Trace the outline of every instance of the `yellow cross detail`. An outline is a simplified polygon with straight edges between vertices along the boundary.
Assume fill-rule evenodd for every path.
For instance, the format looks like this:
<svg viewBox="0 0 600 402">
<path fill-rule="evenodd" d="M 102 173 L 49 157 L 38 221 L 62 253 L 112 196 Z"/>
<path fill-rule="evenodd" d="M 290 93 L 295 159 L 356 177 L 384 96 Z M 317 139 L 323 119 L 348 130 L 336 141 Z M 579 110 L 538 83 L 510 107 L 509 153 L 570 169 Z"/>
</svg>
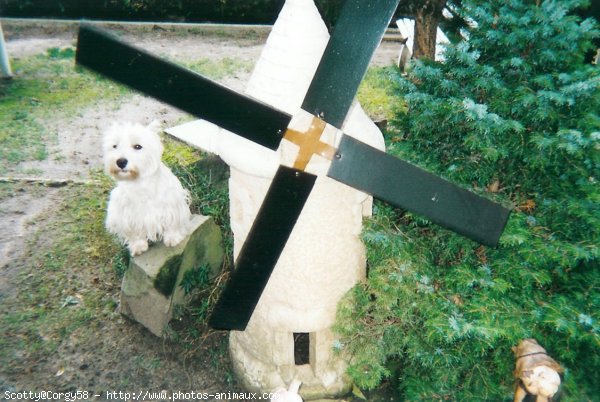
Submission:
<svg viewBox="0 0 600 402">
<path fill-rule="evenodd" d="M 299 152 L 293 167 L 298 170 L 305 171 L 307 165 L 314 154 L 319 155 L 329 160 L 333 159 L 337 148 L 321 141 L 320 138 L 326 126 L 326 122 L 314 116 L 310 128 L 305 132 L 296 131 L 288 128 L 284 135 L 284 138 L 300 147 Z"/>
</svg>

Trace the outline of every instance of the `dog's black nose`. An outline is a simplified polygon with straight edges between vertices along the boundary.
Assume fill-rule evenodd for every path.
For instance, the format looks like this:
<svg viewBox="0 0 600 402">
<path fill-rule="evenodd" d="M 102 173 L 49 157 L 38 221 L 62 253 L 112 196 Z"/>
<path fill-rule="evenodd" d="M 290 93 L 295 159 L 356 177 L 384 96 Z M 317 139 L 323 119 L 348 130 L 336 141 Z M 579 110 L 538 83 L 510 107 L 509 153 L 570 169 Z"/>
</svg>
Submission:
<svg viewBox="0 0 600 402">
<path fill-rule="evenodd" d="M 124 158 L 120 158 L 116 161 L 116 165 L 121 169 L 123 169 L 127 166 L 128 160 Z"/>
</svg>

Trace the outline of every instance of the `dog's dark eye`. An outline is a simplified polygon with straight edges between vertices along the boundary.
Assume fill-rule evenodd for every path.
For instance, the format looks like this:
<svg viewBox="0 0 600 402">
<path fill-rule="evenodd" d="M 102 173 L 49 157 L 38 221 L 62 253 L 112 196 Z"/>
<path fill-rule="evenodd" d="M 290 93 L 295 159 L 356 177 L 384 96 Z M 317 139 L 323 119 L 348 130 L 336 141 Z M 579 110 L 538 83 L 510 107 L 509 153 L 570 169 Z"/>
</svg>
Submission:
<svg viewBox="0 0 600 402">
<path fill-rule="evenodd" d="M 116 149 L 117 147 L 116 143 L 114 146 L 113 144 L 113 149 Z"/>
<path fill-rule="evenodd" d="M 136 150 L 138 150 L 142 149 L 142 146 L 138 144 L 137 144 L 132 147 Z"/>
</svg>

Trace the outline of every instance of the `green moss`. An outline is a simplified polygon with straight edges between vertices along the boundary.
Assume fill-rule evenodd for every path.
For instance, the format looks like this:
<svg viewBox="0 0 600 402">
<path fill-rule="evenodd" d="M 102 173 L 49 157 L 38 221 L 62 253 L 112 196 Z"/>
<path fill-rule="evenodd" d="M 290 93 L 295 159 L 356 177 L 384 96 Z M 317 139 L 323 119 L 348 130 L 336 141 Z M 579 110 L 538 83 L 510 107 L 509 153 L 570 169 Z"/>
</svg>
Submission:
<svg viewBox="0 0 600 402">
<path fill-rule="evenodd" d="M 122 278 L 127 270 L 129 266 L 131 257 L 128 248 L 125 246 L 123 246 L 115 257 L 113 262 L 113 266 L 115 271 L 120 278 Z"/>
<path fill-rule="evenodd" d="M 182 260 L 182 254 L 179 254 L 172 257 L 168 260 L 165 263 L 161 268 L 155 279 L 154 283 L 154 287 L 162 294 L 167 297 L 168 297 L 173 293 L 176 283 Z"/>
</svg>

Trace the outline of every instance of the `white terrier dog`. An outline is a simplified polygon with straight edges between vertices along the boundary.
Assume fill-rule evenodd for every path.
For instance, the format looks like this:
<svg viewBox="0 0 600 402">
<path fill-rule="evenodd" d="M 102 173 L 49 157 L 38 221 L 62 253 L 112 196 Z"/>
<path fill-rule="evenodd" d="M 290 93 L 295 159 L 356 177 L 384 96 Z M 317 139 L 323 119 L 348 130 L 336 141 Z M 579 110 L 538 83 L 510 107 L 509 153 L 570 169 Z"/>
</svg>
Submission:
<svg viewBox="0 0 600 402">
<path fill-rule="evenodd" d="M 189 194 L 175 176 L 161 160 L 163 146 L 158 134 L 159 124 L 155 121 L 146 127 L 136 123 L 113 124 L 105 134 L 103 143 L 105 172 L 117 180 L 117 185 L 111 192 L 107 210 L 106 227 L 108 231 L 118 236 L 121 241 L 125 243 L 133 256 L 141 254 L 148 249 L 148 241 L 154 242 L 160 240 L 170 247 L 179 244 L 188 234 L 190 228 L 191 214 L 189 207 Z"/>
</svg>

